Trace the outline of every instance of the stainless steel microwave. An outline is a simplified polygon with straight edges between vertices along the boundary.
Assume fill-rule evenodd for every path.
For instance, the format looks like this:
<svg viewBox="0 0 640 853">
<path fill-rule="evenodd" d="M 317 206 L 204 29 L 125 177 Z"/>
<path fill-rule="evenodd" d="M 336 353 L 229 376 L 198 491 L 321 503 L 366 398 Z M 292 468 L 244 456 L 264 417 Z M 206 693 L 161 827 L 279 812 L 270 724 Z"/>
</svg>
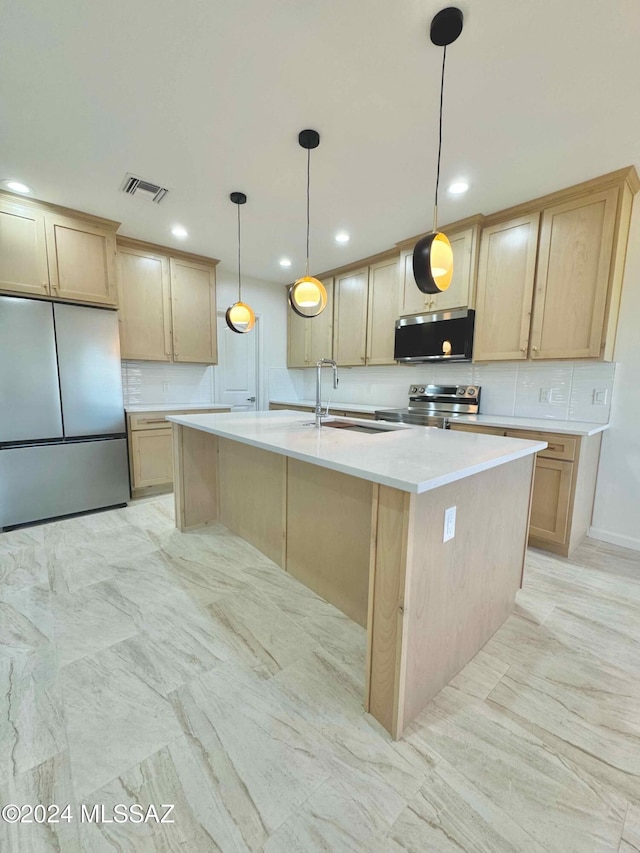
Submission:
<svg viewBox="0 0 640 853">
<path fill-rule="evenodd" d="M 403 317 L 396 321 L 395 330 L 394 359 L 401 362 L 447 361 L 471 361 L 472 355 L 475 311 L 471 309 L 460 309 L 453 311 Z"/>
</svg>

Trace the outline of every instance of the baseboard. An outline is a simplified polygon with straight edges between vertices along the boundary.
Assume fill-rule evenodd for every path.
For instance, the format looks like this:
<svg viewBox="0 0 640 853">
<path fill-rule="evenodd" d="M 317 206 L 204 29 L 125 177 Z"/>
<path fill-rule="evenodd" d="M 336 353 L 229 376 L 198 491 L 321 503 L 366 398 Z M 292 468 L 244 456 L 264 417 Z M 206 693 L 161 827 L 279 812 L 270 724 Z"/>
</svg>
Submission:
<svg viewBox="0 0 640 853">
<path fill-rule="evenodd" d="M 622 547 L 634 550 L 640 551 L 640 539 L 612 533 L 598 528 L 590 527 L 588 534 L 589 537 Z"/>
</svg>

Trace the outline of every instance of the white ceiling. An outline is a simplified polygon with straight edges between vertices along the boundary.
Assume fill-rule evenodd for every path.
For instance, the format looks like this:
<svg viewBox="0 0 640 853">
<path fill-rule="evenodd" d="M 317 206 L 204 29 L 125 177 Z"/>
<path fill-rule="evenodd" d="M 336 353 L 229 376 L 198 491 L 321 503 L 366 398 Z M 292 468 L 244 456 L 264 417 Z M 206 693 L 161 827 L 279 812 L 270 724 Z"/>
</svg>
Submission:
<svg viewBox="0 0 640 853">
<path fill-rule="evenodd" d="M 318 271 L 364 257 L 431 227 L 441 52 L 427 38 L 430 18 L 447 3 L 430 0 L 117 0 L 99 3 L 82 0 L 16 0 L 4 4 L 0 34 L 0 178 L 16 177 L 30 184 L 39 198 L 122 221 L 121 233 L 219 258 L 226 269 L 236 268 L 235 208 L 227 198 L 232 189 L 247 192 L 249 202 L 243 209 L 243 268 L 247 274 L 283 283 L 302 274 L 304 266 L 306 153 L 297 144 L 298 131 L 308 126 L 321 132 L 321 145 L 312 155 L 312 267 Z M 634 0 L 460 0 L 466 28 L 447 56 L 440 222 L 500 208 L 639 161 L 640 3 Z M 127 171 L 172 188 L 160 206 L 118 192 Z M 465 197 L 447 197 L 447 183 L 463 175 L 472 185 Z M 189 229 L 189 240 L 176 240 L 169 231 L 175 222 Z M 338 228 L 353 236 L 345 247 L 333 241 Z M 282 254 L 294 261 L 289 273 L 277 264 Z"/>
</svg>

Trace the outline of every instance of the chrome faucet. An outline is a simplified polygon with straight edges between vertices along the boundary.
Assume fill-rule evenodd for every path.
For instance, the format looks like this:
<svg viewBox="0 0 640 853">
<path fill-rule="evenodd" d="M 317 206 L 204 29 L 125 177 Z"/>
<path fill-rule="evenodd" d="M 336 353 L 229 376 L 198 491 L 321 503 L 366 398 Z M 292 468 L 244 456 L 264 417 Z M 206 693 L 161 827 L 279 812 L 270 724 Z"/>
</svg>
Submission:
<svg viewBox="0 0 640 853">
<path fill-rule="evenodd" d="M 328 359 L 322 358 L 316 364 L 317 373 L 316 378 L 316 395 L 315 418 L 315 428 L 320 429 L 322 422 L 321 385 L 321 373 L 323 365 L 331 366 L 333 371 L 333 388 L 338 388 L 338 370 L 336 362 L 332 359 Z"/>
</svg>

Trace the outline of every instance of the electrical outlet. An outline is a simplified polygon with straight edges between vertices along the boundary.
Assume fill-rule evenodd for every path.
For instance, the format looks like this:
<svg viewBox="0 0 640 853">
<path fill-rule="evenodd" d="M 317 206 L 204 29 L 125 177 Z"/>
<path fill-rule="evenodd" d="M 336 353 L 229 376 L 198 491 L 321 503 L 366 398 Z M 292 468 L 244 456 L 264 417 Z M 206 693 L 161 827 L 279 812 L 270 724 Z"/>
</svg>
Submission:
<svg viewBox="0 0 640 853">
<path fill-rule="evenodd" d="M 539 394 L 539 401 L 543 403 L 550 403 L 552 400 L 552 388 L 541 388 Z"/>
<path fill-rule="evenodd" d="M 445 509 L 444 520 L 443 542 L 453 539 L 455 535 L 456 511 L 456 506 Z"/>
<path fill-rule="evenodd" d="M 169 384 L 167 380 L 163 380 L 162 383 L 162 388 L 163 392 L 167 392 L 169 389 Z"/>
<path fill-rule="evenodd" d="M 592 395 L 592 405 L 606 405 L 608 396 L 608 389 L 594 389 Z"/>
</svg>

